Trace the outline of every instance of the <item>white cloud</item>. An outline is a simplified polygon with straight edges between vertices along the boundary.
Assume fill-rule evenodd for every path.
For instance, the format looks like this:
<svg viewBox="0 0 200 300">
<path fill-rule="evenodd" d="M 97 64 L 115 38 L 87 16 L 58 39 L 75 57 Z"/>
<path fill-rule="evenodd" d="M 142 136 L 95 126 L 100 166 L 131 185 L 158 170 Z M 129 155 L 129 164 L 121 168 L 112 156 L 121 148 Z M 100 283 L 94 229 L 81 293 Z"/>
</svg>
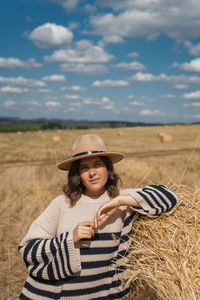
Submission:
<svg viewBox="0 0 200 300">
<path fill-rule="evenodd" d="M 72 107 L 77 107 L 81 106 L 81 103 L 79 102 L 71 102 L 70 105 Z"/>
<path fill-rule="evenodd" d="M 155 75 L 148 73 L 147 73 L 138 72 L 129 79 L 138 82 L 163 82 L 175 84 L 200 84 L 200 77 L 198 76 L 187 76 L 180 74 L 182 75 L 167 75 L 164 73 L 159 74 L 161 75 Z"/>
<path fill-rule="evenodd" d="M 109 72 L 108 68 L 104 65 L 100 64 L 87 64 L 77 63 L 79 64 L 73 63 L 65 63 L 60 65 L 62 71 L 73 72 L 81 74 L 104 74 L 109 73 Z"/>
<path fill-rule="evenodd" d="M 113 35 L 117 34 L 123 37 L 144 37 L 144 36 L 152 38 L 164 34 L 172 38 L 184 38 L 199 37 L 199 26 L 200 2 L 196 0 L 187 1 L 185 0 L 176 1 L 158 0 L 122 0 L 124 1 L 114 0 L 102 1 L 98 1 L 99 5 L 110 6 L 117 11 L 115 14 L 111 13 L 107 13 L 103 15 L 92 16 L 90 22 L 93 27 L 95 32 L 101 35 Z"/>
<path fill-rule="evenodd" d="M 102 105 L 102 108 L 108 110 L 113 110 L 115 108 L 115 104 L 110 98 L 106 97 L 102 97 L 99 102 L 100 105 Z"/>
<path fill-rule="evenodd" d="M 132 58 L 136 58 L 140 55 L 136 52 L 132 52 L 127 55 L 127 56 Z"/>
<path fill-rule="evenodd" d="M 39 63 L 37 63 L 35 59 L 31 58 L 26 62 L 21 60 L 20 59 L 11 57 L 7 58 L 0 57 L 0 68 L 7 68 L 9 69 L 21 67 L 19 68 L 35 68 L 40 67 L 43 65 Z"/>
<path fill-rule="evenodd" d="M 81 103 L 79 102 L 74 102 L 70 103 L 70 104 L 68 108 L 68 111 L 79 111 L 81 107 Z"/>
<path fill-rule="evenodd" d="M 73 30 L 79 27 L 79 23 L 75 22 L 70 22 L 68 28 L 69 30 Z"/>
<path fill-rule="evenodd" d="M 54 81 L 57 82 L 65 82 L 66 80 L 66 79 L 64 75 L 52 74 L 54 75 L 44 76 L 42 79 L 42 80 L 54 82 Z"/>
<path fill-rule="evenodd" d="M 189 41 L 185 41 L 184 44 L 184 46 L 188 49 L 189 53 L 193 55 L 198 56 L 200 55 L 200 43 L 199 43 L 195 45 L 194 45 Z"/>
<path fill-rule="evenodd" d="M 200 102 L 194 102 L 190 103 L 186 103 L 182 105 L 185 107 L 200 107 Z"/>
<path fill-rule="evenodd" d="M 84 104 L 93 105 L 97 105 L 102 107 L 103 108 L 107 109 L 111 109 L 110 107 L 114 108 L 115 104 L 111 99 L 107 97 L 103 97 L 99 99 L 96 99 L 91 97 L 89 98 L 84 98 L 83 102 Z"/>
<path fill-rule="evenodd" d="M 77 85 L 73 85 L 75 86 L 66 87 L 62 87 L 61 90 L 64 91 L 83 91 L 88 90 L 86 89 L 88 88 L 79 86 Z"/>
<path fill-rule="evenodd" d="M 185 89 L 189 88 L 189 86 L 185 84 L 176 84 L 175 83 L 174 88 L 179 89 Z"/>
<path fill-rule="evenodd" d="M 130 71 L 131 69 L 131 71 L 136 70 L 143 70 L 147 68 L 142 64 L 136 61 L 134 61 L 129 63 L 123 62 L 115 65 L 115 67 L 126 71 Z"/>
<path fill-rule="evenodd" d="M 19 76 L 20 77 L 4 77 L 0 76 L 0 83 L 9 84 L 25 86 L 40 87 L 45 87 L 46 85 L 47 84 L 42 81 L 35 80 L 31 79 L 27 79 L 23 77 Z"/>
<path fill-rule="evenodd" d="M 138 72 L 130 78 L 131 80 L 141 82 L 145 82 L 160 81 L 160 77 L 158 76 L 153 75 L 149 73 L 146 73 Z"/>
<path fill-rule="evenodd" d="M 86 40 L 83 40 L 76 42 L 76 46 L 75 49 L 63 49 L 55 51 L 51 56 L 45 56 L 44 59 L 47 62 L 69 63 L 83 63 L 81 64 L 89 63 L 93 63 L 95 64 L 100 63 L 104 63 L 109 62 L 112 58 L 113 60 L 114 56 L 107 53 L 104 50 L 100 45 L 93 45 L 90 41 Z"/>
<path fill-rule="evenodd" d="M 106 105 L 102 107 L 104 108 L 103 109 L 109 110 L 113 110 L 115 108 L 114 105 Z"/>
<path fill-rule="evenodd" d="M 89 13 L 94 13 L 96 10 L 96 6 L 88 4 L 87 3 L 84 7 L 84 10 Z"/>
<path fill-rule="evenodd" d="M 129 103 L 130 105 L 139 106 L 146 106 L 146 104 L 142 102 L 137 101 L 133 101 Z"/>
<path fill-rule="evenodd" d="M 106 35 L 103 37 L 103 41 L 107 43 L 124 43 L 124 42 L 123 38 L 119 35 Z"/>
<path fill-rule="evenodd" d="M 54 100 L 54 101 L 59 99 L 59 97 L 57 96 L 46 96 L 45 99 L 48 100 Z"/>
<path fill-rule="evenodd" d="M 51 46 L 57 46 L 70 45 L 73 37 L 73 33 L 67 28 L 63 26 L 55 24 L 56 23 L 46 23 L 34 29 L 28 36 L 37 46 L 44 48 Z"/>
<path fill-rule="evenodd" d="M 83 103 L 86 104 L 91 105 L 92 104 L 96 105 L 99 104 L 95 99 L 91 98 L 84 98 Z"/>
<path fill-rule="evenodd" d="M 5 93 L 21 94 L 28 92 L 30 91 L 26 88 L 16 87 L 7 86 L 5 86 L 1 88 L 0 91 L 0 92 Z"/>
<path fill-rule="evenodd" d="M 187 62 L 179 64 L 175 62 L 172 66 L 173 67 L 178 67 L 183 70 L 191 72 L 200 72 L 200 58 L 195 58 L 197 59 L 192 60 L 189 62 Z"/>
<path fill-rule="evenodd" d="M 107 97 L 102 97 L 101 102 L 102 100 L 102 103 L 106 104 L 104 103 L 115 104 L 111 101 L 112 100 Z"/>
<path fill-rule="evenodd" d="M 197 91 L 189 93 L 183 94 L 183 98 L 186 99 L 200 99 L 200 90 L 197 90 Z"/>
<path fill-rule="evenodd" d="M 111 87 L 122 87 L 129 86 L 129 82 L 124 80 L 106 80 L 102 81 L 94 81 L 92 85 L 92 86 L 99 87 L 106 87 L 104 86 Z"/>
<path fill-rule="evenodd" d="M 40 93 L 54 93 L 54 91 L 50 89 L 46 89 L 42 88 L 44 89 L 38 89 L 37 92 Z"/>
<path fill-rule="evenodd" d="M 12 107 L 16 105 L 16 102 L 11 100 L 6 100 L 8 101 L 3 102 L 3 105 L 6 107 Z"/>
<path fill-rule="evenodd" d="M 63 96 L 62 99 L 76 100 L 81 98 L 80 97 L 79 95 L 74 95 L 76 94 L 72 95 L 67 94 Z"/>
<path fill-rule="evenodd" d="M 57 2 L 63 6 L 67 11 L 71 11 L 75 9 L 80 1 L 81 0 L 55 0 L 53 1 Z"/>
<path fill-rule="evenodd" d="M 62 105 L 59 103 L 59 102 L 49 101 L 44 104 L 48 107 L 57 107 Z"/>
<path fill-rule="evenodd" d="M 163 98 L 171 99 L 176 98 L 176 95 L 172 94 L 165 94 L 167 95 L 162 95 L 162 99 Z"/>
<path fill-rule="evenodd" d="M 139 112 L 139 114 L 143 116 L 161 116 L 165 114 L 158 110 L 152 110 L 146 109 Z"/>
<path fill-rule="evenodd" d="M 36 101 L 32 101 L 29 103 L 33 106 L 41 106 L 41 103 L 40 103 Z"/>
<path fill-rule="evenodd" d="M 145 8 L 158 6 L 160 2 L 160 0 L 123 0 L 124 1 L 118 0 L 98 0 L 97 3 L 102 6 L 112 7 L 115 10 L 129 10 L 134 8 L 135 9 L 145 9 Z"/>
</svg>

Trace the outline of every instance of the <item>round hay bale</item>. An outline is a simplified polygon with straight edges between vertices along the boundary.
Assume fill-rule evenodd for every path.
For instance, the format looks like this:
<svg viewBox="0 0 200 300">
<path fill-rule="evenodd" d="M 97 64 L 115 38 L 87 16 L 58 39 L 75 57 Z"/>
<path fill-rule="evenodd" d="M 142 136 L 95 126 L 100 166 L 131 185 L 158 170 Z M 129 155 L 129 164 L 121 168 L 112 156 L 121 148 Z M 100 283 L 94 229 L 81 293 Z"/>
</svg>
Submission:
<svg viewBox="0 0 200 300">
<path fill-rule="evenodd" d="M 118 131 L 117 134 L 117 136 L 122 136 L 123 134 L 123 132 L 122 131 Z"/>
<path fill-rule="evenodd" d="M 165 134 L 160 137 L 160 142 L 163 143 L 168 143 L 172 141 L 172 136 L 168 134 Z"/>
<path fill-rule="evenodd" d="M 52 139 L 54 142 L 60 142 L 61 138 L 60 136 L 53 136 Z"/>
<path fill-rule="evenodd" d="M 172 141 L 172 136 L 169 134 L 163 132 L 159 132 L 158 135 L 157 135 L 160 140 L 161 143 L 168 143 Z"/>
<path fill-rule="evenodd" d="M 163 300 L 182 299 L 187 300 L 191 299 L 198 300 L 200 296 L 200 249 L 199 245 L 200 241 L 200 188 L 174 184 L 169 188 L 179 196 L 179 205 L 170 215 L 166 214 L 160 217 L 149 218 L 145 216 L 142 217 L 134 223 L 133 232 L 131 235 L 132 243 L 130 249 L 130 257 L 120 258 L 117 262 L 119 268 L 126 267 L 127 271 L 123 273 L 121 280 L 127 287 L 130 283 L 132 287 L 132 295 L 130 299 L 156 299 Z"/>
</svg>

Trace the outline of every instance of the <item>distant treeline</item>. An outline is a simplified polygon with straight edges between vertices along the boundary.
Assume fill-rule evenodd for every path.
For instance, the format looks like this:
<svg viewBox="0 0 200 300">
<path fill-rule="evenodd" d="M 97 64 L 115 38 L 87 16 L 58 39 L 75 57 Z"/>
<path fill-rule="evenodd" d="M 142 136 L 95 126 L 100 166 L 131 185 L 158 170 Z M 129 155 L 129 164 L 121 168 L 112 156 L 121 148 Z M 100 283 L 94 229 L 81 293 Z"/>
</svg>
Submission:
<svg viewBox="0 0 200 300">
<path fill-rule="evenodd" d="M 120 122 L 108 123 L 110 122 L 102 123 L 91 123 L 83 122 L 77 123 L 79 122 L 68 124 L 64 124 L 61 122 L 49 121 L 41 124 L 23 123 L 14 123 L 10 122 L 1 123 L 0 121 L 0 132 L 22 132 L 31 131 L 48 130 L 69 129 L 74 129 L 72 130 L 81 129 L 85 129 L 97 128 L 95 129 L 104 128 L 115 128 L 126 127 L 127 125 L 128 124 Z M 130 125 L 129 123 L 128 126 L 135 126 L 137 125 L 133 123 Z"/>
<path fill-rule="evenodd" d="M 150 123 L 132 122 L 124 121 L 126 122 L 116 121 L 101 121 L 97 122 L 93 121 L 81 121 L 71 120 L 49 119 L 51 120 L 43 119 L 30 119 L 8 118 L 0 118 L 0 132 L 21 132 L 32 131 L 47 130 L 70 129 L 76 130 L 77 129 L 83 129 L 85 130 L 93 128 L 99 129 L 102 128 L 118 128 L 127 127 L 144 126 L 148 126 L 171 125 L 177 125 L 175 124 L 185 125 L 181 123 L 165 124 L 156 123 L 154 124 Z M 194 124 L 199 124 L 198 122 Z"/>
</svg>

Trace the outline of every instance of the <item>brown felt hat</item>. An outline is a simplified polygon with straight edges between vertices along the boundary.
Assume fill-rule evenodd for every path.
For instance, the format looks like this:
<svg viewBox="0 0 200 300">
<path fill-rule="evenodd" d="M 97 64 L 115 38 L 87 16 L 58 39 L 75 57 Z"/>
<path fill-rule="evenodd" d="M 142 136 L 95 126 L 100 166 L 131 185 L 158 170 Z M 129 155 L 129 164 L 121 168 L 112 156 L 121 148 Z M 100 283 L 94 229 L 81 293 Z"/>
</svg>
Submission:
<svg viewBox="0 0 200 300">
<path fill-rule="evenodd" d="M 90 157 L 97 156 L 105 156 L 109 158 L 113 164 L 121 160 L 124 156 L 122 153 L 116 152 L 111 152 L 107 151 L 106 147 L 103 141 L 98 135 L 92 134 L 86 134 L 78 137 L 75 141 L 72 148 L 72 157 L 61 162 L 57 164 L 57 167 L 62 170 L 69 170 L 71 163 L 77 160 Z"/>
</svg>

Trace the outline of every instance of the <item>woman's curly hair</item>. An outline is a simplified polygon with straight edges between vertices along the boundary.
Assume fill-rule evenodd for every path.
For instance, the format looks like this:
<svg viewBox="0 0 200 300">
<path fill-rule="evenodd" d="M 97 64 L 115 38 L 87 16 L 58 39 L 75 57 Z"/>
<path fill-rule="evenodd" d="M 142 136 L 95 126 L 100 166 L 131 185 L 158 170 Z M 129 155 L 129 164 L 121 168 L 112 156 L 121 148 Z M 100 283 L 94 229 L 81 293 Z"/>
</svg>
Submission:
<svg viewBox="0 0 200 300">
<path fill-rule="evenodd" d="M 81 179 L 79 173 L 79 169 L 81 160 L 77 160 L 72 163 L 68 174 L 68 183 L 63 186 L 63 191 L 68 198 L 69 198 L 71 206 L 74 206 L 76 203 L 81 197 L 85 190 L 85 186 L 82 184 Z M 119 189 L 118 185 L 121 180 L 118 175 L 119 174 L 116 174 L 111 161 L 108 157 L 103 156 L 99 156 L 99 157 L 105 164 L 107 168 L 108 174 L 108 179 L 106 183 L 105 187 L 109 196 L 111 199 L 119 195 Z"/>
</svg>

